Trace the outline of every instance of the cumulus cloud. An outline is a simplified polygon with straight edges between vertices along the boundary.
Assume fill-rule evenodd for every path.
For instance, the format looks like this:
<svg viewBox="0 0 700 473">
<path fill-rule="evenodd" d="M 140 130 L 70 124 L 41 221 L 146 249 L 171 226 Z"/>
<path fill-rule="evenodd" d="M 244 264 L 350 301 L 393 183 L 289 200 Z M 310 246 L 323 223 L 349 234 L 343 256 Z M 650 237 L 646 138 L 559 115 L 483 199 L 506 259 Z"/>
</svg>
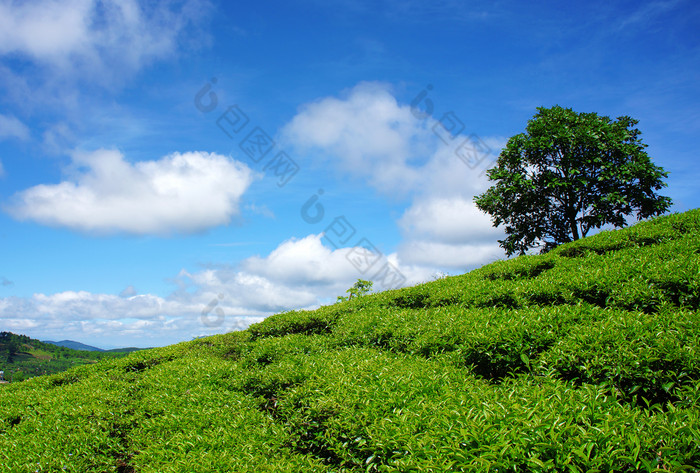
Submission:
<svg viewBox="0 0 700 473">
<path fill-rule="evenodd" d="M 430 197 L 418 199 L 404 213 L 399 222 L 404 238 L 397 252 L 405 262 L 420 265 L 433 265 L 443 268 L 457 269 L 462 271 L 474 268 L 503 257 L 503 251 L 496 242 L 504 237 L 502 230 L 493 227 L 489 216 L 481 212 L 471 200 L 457 196 L 450 197 Z"/>
<path fill-rule="evenodd" d="M 318 302 L 315 295 L 304 289 L 301 281 L 295 286 L 285 285 L 260 275 L 238 270 L 234 268 L 220 268 L 191 273 L 183 270 L 178 277 L 179 281 L 188 291 L 179 291 L 174 295 L 175 299 L 181 302 L 185 302 L 197 299 L 207 304 L 214 302 L 226 312 L 232 314 L 266 315 L 294 308 L 299 308 L 312 306 Z"/>
<path fill-rule="evenodd" d="M 190 339 L 195 336 L 244 329 L 252 323 L 260 321 L 272 312 L 241 307 L 228 291 L 220 300 L 217 294 L 210 294 L 210 286 L 203 286 L 186 296 L 177 292 L 166 297 L 149 294 L 131 296 L 93 293 L 85 291 L 68 291 L 52 294 L 35 294 L 27 298 L 15 297 L 0 298 L 0 313 L 5 329 L 20 333 L 28 331 L 48 337 L 70 338 L 87 342 L 126 346 L 132 345 L 147 346 L 167 344 Z M 214 299 L 215 317 L 219 312 L 225 316 L 221 319 L 209 318 L 210 305 Z"/>
<path fill-rule="evenodd" d="M 106 294 L 95 294 L 85 291 L 66 291 L 50 295 L 36 294 L 31 298 L 38 312 L 47 316 L 58 316 L 65 321 L 80 321 L 103 318 L 109 320 L 114 320 L 125 318 L 126 313 L 131 318 L 143 320 L 155 320 L 167 313 L 173 313 L 177 314 L 184 309 L 173 304 L 169 304 L 159 297 L 151 295 L 134 296 L 130 298 L 123 298 L 118 296 Z"/>
<path fill-rule="evenodd" d="M 224 156 L 203 152 L 174 153 L 158 160 L 129 163 L 119 151 L 102 149 L 92 152 L 74 154 L 71 178 L 60 183 L 38 185 L 18 193 L 6 210 L 19 220 L 33 220 L 46 225 L 61 226 L 85 232 L 107 233 L 120 232 L 135 234 L 165 234 L 175 232 L 199 232 L 215 226 L 228 224 L 239 211 L 240 198 L 252 182 L 253 174 L 247 166 Z"/>
<path fill-rule="evenodd" d="M 0 3 L 0 54 L 20 54 L 28 57 L 40 64 L 52 66 L 66 74 L 91 72 L 107 81 L 113 75 L 108 72 L 117 68 L 123 74 L 125 70 L 134 71 L 150 61 L 172 55 L 177 48 L 180 35 L 209 9 L 208 2 L 193 0 L 182 2 L 140 2 L 133 0 L 46 0 L 27 2 L 5 0 Z"/>
<path fill-rule="evenodd" d="M 472 198 L 489 187 L 485 171 L 492 166 L 506 140 L 498 137 L 481 137 L 467 132 L 462 120 L 451 112 L 438 117 L 416 118 L 409 106 L 398 103 L 387 84 L 362 83 L 338 97 L 328 97 L 304 106 L 283 130 L 283 136 L 303 154 L 365 179 L 370 186 L 389 194 L 406 196 L 411 202 L 398 222 L 404 236 L 396 255 L 404 262 L 432 267 L 468 269 L 493 260 L 496 254 L 503 256 L 496 243 L 503 233 L 494 229 L 488 216 L 477 209 Z M 447 129 L 460 131 L 452 134 Z"/>
<path fill-rule="evenodd" d="M 461 272 L 479 267 L 499 259 L 503 259 L 503 250 L 496 244 L 490 243 L 472 244 L 468 243 L 460 244 L 450 244 L 429 240 L 409 239 L 401 244 L 398 253 L 407 263 L 420 266 L 455 269 Z"/>
<path fill-rule="evenodd" d="M 497 154 L 506 141 L 496 137 L 477 138 L 482 148 L 490 151 L 476 153 L 467 161 L 459 148 L 465 142 L 471 147 L 474 137 L 461 136 L 446 144 L 442 141 L 422 170 L 423 184 L 414 194 L 411 204 L 397 222 L 404 236 L 397 252 L 405 262 L 415 264 L 433 264 L 439 267 L 463 271 L 481 266 L 505 256 L 497 241 L 505 236 L 502 229 L 493 228 L 491 218 L 476 207 L 473 198 L 491 186 L 484 171 L 494 164 Z"/>
<path fill-rule="evenodd" d="M 339 281 L 348 281 L 352 279 L 355 271 L 346 258 L 347 249 L 339 250 L 334 250 L 323 245 L 321 235 L 310 235 L 302 239 L 291 239 L 284 242 L 266 257 L 253 256 L 243 262 L 242 267 L 248 272 L 261 275 L 279 282 L 310 285 L 323 284 L 333 284 Z"/>
<path fill-rule="evenodd" d="M 30 136 L 29 128 L 17 118 L 13 116 L 0 114 L 0 140 L 11 138 L 16 138 L 22 140 L 28 140 Z"/>
<path fill-rule="evenodd" d="M 369 254 L 366 247 L 358 246 L 331 248 L 325 242 L 324 233 L 309 235 L 301 239 L 292 238 L 282 243 L 266 257 L 253 256 L 245 260 L 239 266 L 243 272 L 263 277 L 272 282 L 292 288 L 296 291 L 308 291 L 317 300 L 330 295 L 340 295 L 359 278 L 374 280 L 376 291 L 411 285 L 426 281 L 432 273 L 406 264 L 394 253 L 386 255 L 373 248 Z"/>
<path fill-rule="evenodd" d="M 431 238 L 443 243 L 454 244 L 467 241 L 474 242 L 492 242 L 502 234 L 492 227 L 490 217 L 479 210 L 472 200 L 457 197 L 453 198 L 434 198 L 418 201 L 405 212 L 398 222 L 406 234 L 410 234 L 415 238 Z"/>
<path fill-rule="evenodd" d="M 375 280 L 375 289 L 381 290 L 410 285 L 428 280 L 432 273 L 403 264 L 395 254 L 385 255 L 378 253 L 371 257 L 372 265 L 367 267 L 356 264 L 362 257 L 363 248 L 357 247 L 332 248 L 324 244 L 323 233 L 309 235 L 303 238 L 292 238 L 285 241 L 267 255 L 249 257 L 233 267 L 210 269 L 195 273 L 181 272 L 179 279 L 183 285 L 178 294 L 185 300 L 196 294 L 207 294 L 202 298 L 213 300 L 223 294 L 221 298 L 235 313 L 245 309 L 266 313 L 272 313 L 295 308 L 311 308 L 325 302 L 334 302 L 336 296 L 341 295 L 359 278 Z"/>
<path fill-rule="evenodd" d="M 317 307 L 321 304 L 334 302 L 337 296 L 342 295 L 358 278 L 374 280 L 376 291 L 411 285 L 430 280 L 434 272 L 422 267 L 406 264 L 395 254 L 376 254 L 372 259 L 375 263 L 368 268 L 357 266 L 357 257 L 364 250 L 359 247 L 346 247 L 332 248 L 324 243 L 324 234 L 309 234 L 303 238 L 292 238 L 283 242 L 267 255 L 249 257 L 235 266 L 214 268 L 192 273 L 182 271 L 177 279 L 181 287 L 173 296 L 174 300 L 185 302 L 194 298 L 220 308 L 226 314 L 264 315 L 292 309 Z"/>
<path fill-rule="evenodd" d="M 330 160 L 343 171 L 366 179 L 377 189 L 388 194 L 412 188 L 419 184 L 421 176 L 417 167 L 413 165 L 425 158 L 426 145 L 432 138 L 425 126 L 412 115 L 409 107 L 398 103 L 385 84 L 364 82 L 345 92 L 341 98 L 328 97 L 304 106 L 300 111 L 284 128 L 281 135 L 303 153 L 312 153 L 320 159 Z"/>
<path fill-rule="evenodd" d="M 178 342 L 197 336 L 243 329 L 271 314 L 293 309 L 309 309 L 332 302 L 359 278 L 375 280 L 375 288 L 379 290 L 390 288 L 382 285 L 382 280 L 372 277 L 389 267 L 401 275 L 400 285 L 406 286 L 429 280 L 434 273 L 423 267 L 403 263 L 396 254 L 381 255 L 369 272 L 360 272 L 348 256 L 361 249 L 351 247 L 332 249 L 323 244 L 323 234 L 313 234 L 300 239 L 293 238 L 283 242 L 268 255 L 251 257 L 234 266 L 204 269 L 196 272 L 181 271 L 173 280 L 178 288 L 166 297 L 149 294 L 138 294 L 131 285 L 118 295 L 92 293 L 85 291 L 68 291 L 52 294 L 36 294 L 27 298 L 12 297 L 0 298 L 0 316 L 6 329 L 19 332 L 28 331 L 95 343 L 143 346 Z"/>
<path fill-rule="evenodd" d="M 100 342 L 105 344 L 134 345 L 145 346 L 185 339 L 189 339 L 189 333 L 197 328 L 196 316 L 191 315 L 200 312 L 202 307 L 194 304 L 189 306 L 152 295 L 142 295 L 125 298 L 108 294 L 96 294 L 84 291 L 66 291 L 54 294 L 37 294 L 27 298 L 12 297 L 0 299 L 0 315 L 7 330 L 20 333 L 32 332 L 44 334 L 48 336 Z M 179 332 L 173 338 L 173 332 Z"/>
</svg>

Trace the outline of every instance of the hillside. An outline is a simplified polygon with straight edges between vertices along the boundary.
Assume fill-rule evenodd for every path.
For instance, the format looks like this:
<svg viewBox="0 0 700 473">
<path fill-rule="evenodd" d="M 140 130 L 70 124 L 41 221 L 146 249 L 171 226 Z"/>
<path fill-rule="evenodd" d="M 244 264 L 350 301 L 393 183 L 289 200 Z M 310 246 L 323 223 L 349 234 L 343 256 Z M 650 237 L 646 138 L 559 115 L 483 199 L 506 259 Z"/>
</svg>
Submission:
<svg viewBox="0 0 700 473">
<path fill-rule="evenodd" d="M 616 471 L 699 471 L 700 455 L 700 210 L 647 221 L 621 231 L 605 232 L 558 248 L 545 255 L 521 257 L 411 288 L 370 295 L 311 311 L 296 311 L 273 316 L 246 330 L 131 354 L 126 357 L 4 387 L 0 392 L 0 468 L 15 472 L 267 472 Z"/>
<path fill-rule="evenodd" d="M 24 335 L 19 335 L 8 332 L 0 332 L 0 371 L 4 371 L 5 380 L 17 382 L 37 376 L 60 373 L 76 366 L 94 363 L 102 359 L 112 359 L 125 355 L 122 353 L 113 353 L 101 351 L 84 351 L 56 345 L 50 342 L 43 342 Z"/>
</svg>

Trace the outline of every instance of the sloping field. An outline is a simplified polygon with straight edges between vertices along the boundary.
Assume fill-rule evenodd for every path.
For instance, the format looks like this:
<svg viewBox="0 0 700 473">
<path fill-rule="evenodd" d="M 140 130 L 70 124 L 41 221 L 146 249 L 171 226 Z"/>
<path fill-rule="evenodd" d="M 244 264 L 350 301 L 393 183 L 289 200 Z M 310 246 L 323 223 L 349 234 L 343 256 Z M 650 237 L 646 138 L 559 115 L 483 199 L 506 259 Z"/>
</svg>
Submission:
<svg viewBox="0 0 700 473">
<path fill-rule="evenodd" d="M 543 256 L 528 256 L 492 264 L 470 273 L 410 288 L 366 296 L 313 311 L 296 311 L 273 316 L 247 330 L 147 351 L 0 388 L 0 470 L 16 472 L 332 472 L 547 471 L 699 471 L 700 454 L 700 210 L 647 221 L 624 230 L 604 233 L 562 246 Z"/>
</svg>

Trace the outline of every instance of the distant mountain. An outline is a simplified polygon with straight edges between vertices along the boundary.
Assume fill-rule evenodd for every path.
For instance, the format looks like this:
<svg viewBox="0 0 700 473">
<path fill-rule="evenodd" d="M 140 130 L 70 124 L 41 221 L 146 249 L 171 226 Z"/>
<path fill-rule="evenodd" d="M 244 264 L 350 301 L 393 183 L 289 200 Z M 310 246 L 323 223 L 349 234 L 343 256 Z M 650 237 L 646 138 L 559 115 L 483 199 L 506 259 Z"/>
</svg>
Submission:
<svg viewBox="0 0 700 473">
<path fill-rule="evenodd" d="M 92 346 L 87 345 L 76 341 L 68 340 L 59 341 L 59 342 L 45 340 L 44 343 L 52 344 L 58 346 L 64 347 L 76 350 L 89 351 L 105 351 L 105 350 Z"/>
<path fill-rule="evenodd" d="M 105 350 L 101 350 L 108 353 L 130 353 L 136 351 L 145 350 L 152 349 L 150 348 L 126 347 L 124 348 L 117 348 Z"/>
<path fill-rule="evenodd" d="M 59 342 L 51 341 L 43 341 L 43 343 L 46 343 L 75 350 L 90 351 L 96 351 L 110 353 L 128 353 L 142 350 L 150 348 L 127 347 L 107 349 L 103 349 L 96 347 L 84 344 L 76 341 L 70 340 L 64 340 Z"/>
</svg>

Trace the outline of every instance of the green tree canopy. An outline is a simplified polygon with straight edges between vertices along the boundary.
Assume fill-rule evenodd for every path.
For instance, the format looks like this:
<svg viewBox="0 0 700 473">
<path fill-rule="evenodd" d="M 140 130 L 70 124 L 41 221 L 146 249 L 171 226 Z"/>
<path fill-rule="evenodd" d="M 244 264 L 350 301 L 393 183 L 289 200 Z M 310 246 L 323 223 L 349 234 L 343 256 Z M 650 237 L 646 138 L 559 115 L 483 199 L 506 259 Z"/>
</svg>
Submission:
<svg viewBox="0 0 700 473">
<path fill-rule="evenodd" d="M 337 296 L 337 302 L 345 301 L 353 298 L 362 296 L 371 291 L 373 285 L 373 281 L 358 279 L 353 286 L 346 291 L 350 296 Z"/>
<path fill-rule="evenodd" d="M 491 215 L 494 226 L 505 225 L 506 239 L 498 241 L 509 256 L 515 253 L 524 254 L 528 249 L 540 247 L 544 252 L 560 244 L 584 237 L 592 229 L 611 224 L 616 227 L 626 226 L 626 217 L 636 212 L 637 219 L 663 214 L 671 206 L 671 199 L 654 192 L 666 186 L 662 179 L 669 174 L 652 163 L 640 138 L 641 132 L 634 126 L 639 122 L 625 115 L 614 120 L 594 113 L 579 113 L 557 106 L 550 108 L 538 107 L 538 113 L 529 121 L 525 132 L 511 137 L 487 177 L 496 183 L 484 193 L 474 198 L 476 205 L 483 211 Z"/>
<path fill-rule="evenodd" d="M 7 352 L 7 361 L 11 363 L 14 361 L 14 356 L 18 354 L 21 350 L 21 346 L 19 342 L 14 338 L 8 340 L 5 347 Z"/>
</svg>

